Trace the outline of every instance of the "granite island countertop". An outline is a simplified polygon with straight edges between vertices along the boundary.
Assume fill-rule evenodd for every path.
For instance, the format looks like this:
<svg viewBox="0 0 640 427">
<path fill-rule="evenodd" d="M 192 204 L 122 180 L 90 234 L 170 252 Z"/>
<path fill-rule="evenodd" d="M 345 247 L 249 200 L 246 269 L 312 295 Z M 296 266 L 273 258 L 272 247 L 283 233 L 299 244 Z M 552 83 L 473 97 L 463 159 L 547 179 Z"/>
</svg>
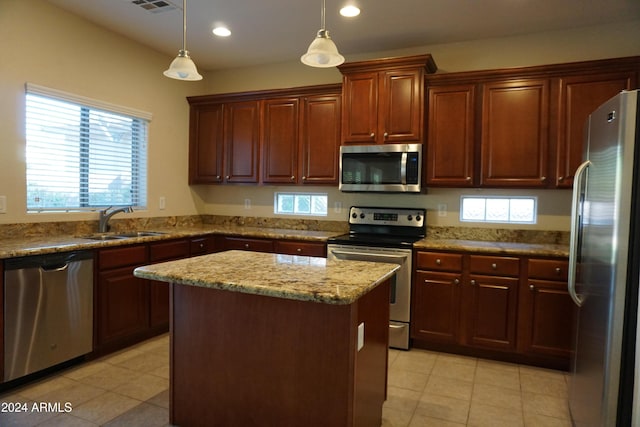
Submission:
<svg viewBox="0 0 640 427">
<path fill-rule="evenodd" d="M 324 258 L 252 252 L 234 250 L 140 267 L 134 269 L 134 275 L 141 278 L 186 285 L 202 287 L 281 298 L 340 305 L 353 303 L 395 273 L 399 266 L 395 264 L 363 261 L 328 260 Z"/>
</svg>

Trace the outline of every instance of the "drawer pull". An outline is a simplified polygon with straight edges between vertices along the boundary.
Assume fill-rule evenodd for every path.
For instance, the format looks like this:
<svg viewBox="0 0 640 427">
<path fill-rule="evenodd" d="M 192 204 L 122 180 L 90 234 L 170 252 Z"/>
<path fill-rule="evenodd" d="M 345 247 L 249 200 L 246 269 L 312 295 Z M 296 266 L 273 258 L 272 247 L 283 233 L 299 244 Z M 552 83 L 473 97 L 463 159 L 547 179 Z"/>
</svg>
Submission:
<svg viewBox="0 0 640 427">
<path fill-rule="evenodd" d="M 473 287 L 474 286 L 476 285 L 476 280 L 471 280 L 470 283 Z"/>
<path fill-rule="evenodd" d="M 199 245 L 200 249 L 203 249 L 204 247 L 204 243 L 200 243 Z"/>
<path fill-rule="evenodd" d="M 555 270 L 555 271 L 557 275 L 561 275 L 562 270 L 560 269 L 562 268 L 557 267 Z"/>
<path fill-rule="evenodd" d="M 532 284 L 530 284 L 529 287 L 530 291 L 535 291 L 535 286 Z"/>
<path fill-rule="evenodd" d="M 492 263 L 491 267 L 492 267 L 493 270 L 496 270 L 497 269 L 497 265 L 496 263 Z"/>
<path fill-rule="evenodd" d="M 455 278 L 453 282 L 456 286 L 457 285 L 460 283 L 460 280 L 456 278 L 456 280 Z"/>
<path fill-rule="evenodd" d="M 436 259 L 436 263 L 439 267 L 442 263 L 441 259 Z"/>
<path fill-rule="evenodd" d="M 249 248 L 249 243 L 245 243 L 244 247 L 247 249 Z"/>
<path fill-rule="evenodd" d="M 302 249 L 301 248 L 297 248 L 296 251 L 297 253 L 301 253 L 302 251 Z"/>
</svg>

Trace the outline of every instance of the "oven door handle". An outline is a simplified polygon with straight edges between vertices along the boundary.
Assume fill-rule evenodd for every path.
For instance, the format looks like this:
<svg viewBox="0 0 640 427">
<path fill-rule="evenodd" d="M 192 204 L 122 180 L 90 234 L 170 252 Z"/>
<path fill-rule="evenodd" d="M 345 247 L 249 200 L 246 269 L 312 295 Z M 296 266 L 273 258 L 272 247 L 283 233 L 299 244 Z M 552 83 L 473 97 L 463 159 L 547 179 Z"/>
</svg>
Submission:
<svg viewBox="0 0 640 427">
<path fill-rule="evenodd" d="M 338 256 L 339 255 L 348 256 L 353 255 L 362 257 L 375 258 L 379 259 L 384 258 L 389 259 L 402 260 L 408 258 L 409 256 L 408 254 L 404 255 L 380 254 L 363 252 L 348 251 L 334 250 L 329 251 L 334 255 Z"/>
</svg>

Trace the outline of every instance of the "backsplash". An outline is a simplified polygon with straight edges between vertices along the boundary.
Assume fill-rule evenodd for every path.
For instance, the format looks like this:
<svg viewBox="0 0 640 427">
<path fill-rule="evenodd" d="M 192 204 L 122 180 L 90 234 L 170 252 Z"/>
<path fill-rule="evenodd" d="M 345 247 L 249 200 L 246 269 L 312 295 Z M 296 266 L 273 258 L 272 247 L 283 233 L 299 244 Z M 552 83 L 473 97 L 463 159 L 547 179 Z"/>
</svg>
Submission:
<svg viewBox="0 0 640 427">
<path fill-rule="evenodd" d="M 344 233 L 349 230 L 346 221 L 329 221 L 305 219 L 257 217 L 207 215 L 194 215 L 192 216 L 178 216 L 139 218 L 115 218 L 110 221 L 111 231 L 122 232 L 126 231 L 163 229 L 184 227 L 191 228 L 211 225 L 236 226 L 317 231 Z M 427 237 L 433 239 L 447 239 L 523 243 L 568 245 L 570 236 L 568 231 L 550 231 L 441 226 L 428 226 Z M 98 221 L 71 221 L 67 222 L 55 222 L 0 224 L 0 238 L 15 238 L 53 235 L 58 236 L 62 235 L 79 236 L 95 233 L 98 229 Z"/>
</svg>

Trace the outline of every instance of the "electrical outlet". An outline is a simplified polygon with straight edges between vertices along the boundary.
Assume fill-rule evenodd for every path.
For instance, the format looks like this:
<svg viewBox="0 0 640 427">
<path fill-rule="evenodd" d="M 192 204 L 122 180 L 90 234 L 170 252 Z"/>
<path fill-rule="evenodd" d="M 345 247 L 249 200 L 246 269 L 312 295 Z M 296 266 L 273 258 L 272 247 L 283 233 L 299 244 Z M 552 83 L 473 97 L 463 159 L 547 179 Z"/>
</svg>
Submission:
<svg viewBox="0 0 640 427">
<path fill-rule="evenodd" d="M 338 201 L 334 203 L 334 213 L 341 213 L 342 209 L 342 202 L 338 202 Z"/>
<path fill-rule="evenodd" d="M 246 198 L 248 199 L 244 199 L 244 208 L 247 209 L 251 209 L 251 199 Z"/>
<path fill-rule="evenodd" d="M 365 341 L 365 323 L 363 322 L 358 325 L 357 332 L 357 351 L 359 351 L 364 347 Z"/>
<path fill-rule="evenodd" d="M 0 214 L 3 214 L 7 212 L 7 200 L 6 196 L 0 196 Z"/>
<path fill-rule="evenodd" d="M 159 208 L 160 210 L 164 210 L 166 207 L 166 200 L 164 196 L 161 196 L 159 199 Z"/>
<path fill-rule="evenodd" d="M 438 212 L 438 216 L 441 217 L 446 217 L 447 215 L 447 205 L 445 204 L 438 204 L 437 206 Z"/>
</svg>

